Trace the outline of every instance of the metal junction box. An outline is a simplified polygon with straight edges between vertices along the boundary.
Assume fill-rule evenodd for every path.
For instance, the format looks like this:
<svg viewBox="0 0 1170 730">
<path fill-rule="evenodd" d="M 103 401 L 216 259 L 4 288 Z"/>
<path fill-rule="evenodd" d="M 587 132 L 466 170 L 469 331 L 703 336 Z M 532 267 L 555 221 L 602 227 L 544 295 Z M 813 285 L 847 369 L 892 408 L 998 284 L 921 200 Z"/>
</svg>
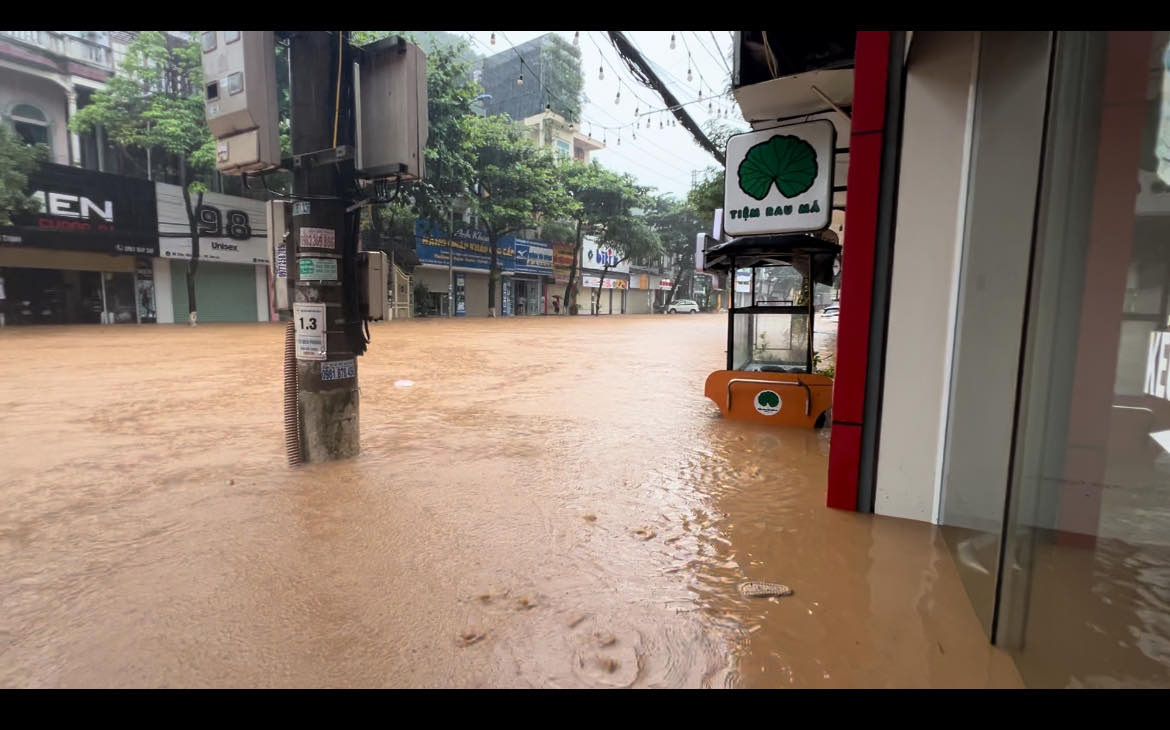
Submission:
<svg viewBox="0 0 1170 730">
<path fill-rule="evenodd" d="M 272 200 L 267 203 L 267 222 L 269 257 L 271 264 L 274 308 L 278 311 L 284 312 L 291 311 L 293 298 L 291 290 L 293 283 L 288 271 L 288 262 L 290 258 L 291 239 L 289 235 L 290 229 L 291 205 L 286 200 Z"/>
<path fill-rule="evenodd" d="M 386 253 L 381 251 L 367 251 L 359 253 L 359 277 L 363 318 L 373 321 L 389 319 L 388 288 L 389 261 Z"/>
<path fill-rule="evenodd" d="M 426 56 L 419 47 L 396 35 L 363 47 L 355 74 L 357 117 L 356 167 L 358 176 L 370 180 L 422 180 L 425 175 L 425 150 L 428 134 L 426 71 Z"/>
<path fill-rule="evenodd" d="M 270 31 L 205 31 L 200 38 L 204 86 L 205 110 L 209 128 L 216 139 L 216 166 L 219 171 L 230 174 L 260 171 L 278 167 L 281 161 L 276 82 L 274 33 Z"/>
</svg>

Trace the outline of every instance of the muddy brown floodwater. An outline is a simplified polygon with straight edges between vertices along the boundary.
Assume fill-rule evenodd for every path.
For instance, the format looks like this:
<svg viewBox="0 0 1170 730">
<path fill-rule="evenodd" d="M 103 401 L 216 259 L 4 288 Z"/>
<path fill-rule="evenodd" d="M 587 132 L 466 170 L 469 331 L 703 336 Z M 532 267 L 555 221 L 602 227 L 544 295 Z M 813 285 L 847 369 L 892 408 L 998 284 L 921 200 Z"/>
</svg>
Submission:
<svg viewBox="0 0 1170 730">
<path fill-rule="evenodd" d="M 987 644 L 935 527 L 824 508 L 828 433 L 727 422 L 701 393 L 705 376 L 723 365 L 726 324 L 721 315 L 403 321 L 374 325 L 370 352 L 360 360 L 362 454 L 354 460 L 289 469 L 284 462 L 281 413 L 282 325 L 104 326 L 0 330 L 0 684 L 10 687 L 845 687 L 1017 686 L 1020 680 L 1009 658 Z M 794 596 L 746 599 L 736 589 L 745 579 L 785 583 Z"/>
</svg>

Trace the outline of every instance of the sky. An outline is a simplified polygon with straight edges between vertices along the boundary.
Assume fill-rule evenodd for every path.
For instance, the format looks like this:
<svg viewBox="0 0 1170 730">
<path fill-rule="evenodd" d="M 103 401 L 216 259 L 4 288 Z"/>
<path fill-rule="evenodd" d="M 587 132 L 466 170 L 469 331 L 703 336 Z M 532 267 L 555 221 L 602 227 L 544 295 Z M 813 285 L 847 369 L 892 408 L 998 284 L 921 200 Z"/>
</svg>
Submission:
<svg viewBox="0 0 1170 730">
<path fill-rule="evenodd" d="M 716 160 L 696 143 L 690 133 L 680 125 L 670 128 L 668 120 L 674 117 L 665 112 L 642 118 L 642 126 L 634 130 L 635 114 L 667 107 L 657 93 L 636 81 L 604 31 L 581 31 L 579 40 L 587 101 L 582 110 L 582 130 L 607 143 L 605 149 L 593 153 L 591 158 L 618 172 L 627 172 L 641 183 L 683 199 L 690 187 L 693 173 L 719 166 Z M 719 120 L 741 131 L 750 130 L 731 96 L 719 96 L 730 83 L 732 36 L 731 31 L 623 31 L 680 102 L 694 102 L 685 107 L 699 126 L 725 109 L 729 117 Z M 550 31 L 451 31 L 469 40 L 475 51 L 483 56 L 507 50 Z M 572 43 L 576 31 L 554 31 Z M 672 33 L 677 38 L 674 51 L 670 47 Z M 692 81 L 687 83 L 688 64 L 692 72 Z M 615 104 L 620 80 L 620 103 Z M 604 69 L 604 79 L 599 78 L 599 69 Z M 708 112 L 708 103 L 713 104 L 713 113 Z M 644 126 L 648 118 L 652 126 L 648 129 Z"/>
</svg>

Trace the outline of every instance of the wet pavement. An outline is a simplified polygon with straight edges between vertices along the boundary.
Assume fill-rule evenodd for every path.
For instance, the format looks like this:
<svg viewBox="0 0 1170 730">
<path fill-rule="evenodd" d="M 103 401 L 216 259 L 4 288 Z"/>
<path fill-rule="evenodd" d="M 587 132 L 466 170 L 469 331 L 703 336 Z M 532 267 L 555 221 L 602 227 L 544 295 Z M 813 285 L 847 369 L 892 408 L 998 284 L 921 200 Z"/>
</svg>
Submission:
<svg viewBox="0 0 1170 730">
<path fill-rule="evenodd" d="M 0 330 L 0 455 L 0 687 L 1018 687 L 1020 679 L 1009 657 L 988 645 L 936 527 L 824 508 L 828 432 L 780 429 L 723 420 L 701 391 L 706 374 L 723 366 L 726 319 L 719 315 L 403 321 L 375 325 L 369 353 L 360 360 L 362 454 L 351 461 L 289 469 L 284 462 L 281 414 L 283 325 L 99 326 Z M 736 588 L 744 580 L 774 581 L 793 588 L 790 598 L 746 598 Z"/>
</svg>

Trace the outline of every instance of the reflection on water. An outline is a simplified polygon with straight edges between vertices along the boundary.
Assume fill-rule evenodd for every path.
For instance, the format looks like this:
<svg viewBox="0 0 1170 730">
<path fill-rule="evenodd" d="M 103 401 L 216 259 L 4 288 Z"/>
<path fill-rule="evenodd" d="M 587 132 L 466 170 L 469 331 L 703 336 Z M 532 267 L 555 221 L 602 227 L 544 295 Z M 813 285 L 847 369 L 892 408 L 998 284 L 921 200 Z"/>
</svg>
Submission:
<svg viewBox="0 0 1170 730">
<path fill-rule="evenodd" d="M 0 686 L 687 687 L 788 686 L 984 686 L 1019 682 L 1003 655 L 988 647 L 935 531 L 929 526 L 829 510 L 823 506 L 829 431 L 778 430 L 723 420 L 702 393 L 703 379 L 724 363 L 725 318 L 701 315 L 685 318 L 644 316 L 393 322 L 377 326 L 361 369 L 362 454 L 351 461 L 286 469 L 281 434 L 281 326 L 270 325 L 0 330 L 0 357 L 22 364 L 0 381 L 0 495 Z M 796 592 L 785 598 L 746 598 L 736 588 L 745 580 L 783 582 Z"/>
</svg>

